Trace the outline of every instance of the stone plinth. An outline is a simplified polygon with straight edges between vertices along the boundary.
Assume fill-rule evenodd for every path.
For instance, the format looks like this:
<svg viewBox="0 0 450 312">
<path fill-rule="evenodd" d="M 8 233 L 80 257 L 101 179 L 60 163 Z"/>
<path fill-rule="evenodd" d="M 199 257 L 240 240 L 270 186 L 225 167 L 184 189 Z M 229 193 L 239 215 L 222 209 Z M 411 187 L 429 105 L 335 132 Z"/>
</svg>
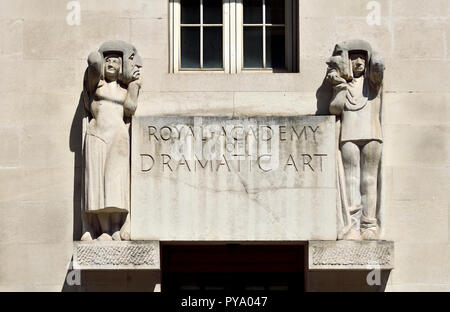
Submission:
<svg viewBox="0 0 450 312">
<path fill-rule="evenodd" d="M 160 253 L 159 242 L 155 241 L 136 242 L 138 241 L 106 242 L 90 241 L 92 242 L 74 242 L 73 261 L 73 268 L 83 270 L 160 270 Z"/>
<path fill-rule="evenodd" d="M 309 259 L 309 270 L 370 270 L 374 269 L 389 270 L 394 268 L 394 243 L 391 241 L 310 241 L 308 249 Z"/>
<path fill-rule="evenodd" d="M 336 218 L 335 119 L 331 116 L 272 117 L 179 117 L 138 117 L 133 119 L 132 138 L 131 207 L 131 235 L 133 240 L 198 241 L 287 241 L 326 240 L 336 239 Z"/>
</svg>

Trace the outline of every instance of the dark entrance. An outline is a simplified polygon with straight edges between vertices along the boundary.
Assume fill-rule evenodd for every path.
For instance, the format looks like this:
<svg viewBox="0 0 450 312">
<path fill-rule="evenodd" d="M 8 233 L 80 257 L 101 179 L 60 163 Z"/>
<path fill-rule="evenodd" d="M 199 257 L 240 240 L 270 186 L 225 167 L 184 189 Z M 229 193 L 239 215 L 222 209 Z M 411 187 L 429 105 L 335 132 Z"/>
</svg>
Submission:
<svg viewBox="0 0 450 312">
<path fill-rule="evenodd" d="M 305 245 L 162 245 L 162 292 L 169 292 L 173 293 L 191 291 L 229 291 L 233 292 L 252 291 L 297 292 L 304 290 Z"/>
</svg>

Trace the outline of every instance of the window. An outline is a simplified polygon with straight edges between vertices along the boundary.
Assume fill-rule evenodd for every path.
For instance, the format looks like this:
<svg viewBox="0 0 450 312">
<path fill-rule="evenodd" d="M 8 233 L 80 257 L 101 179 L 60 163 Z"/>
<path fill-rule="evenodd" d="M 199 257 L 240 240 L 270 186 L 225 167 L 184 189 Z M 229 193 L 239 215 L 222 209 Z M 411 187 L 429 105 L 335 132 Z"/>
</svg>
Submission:
<svg viewBox="0 0 450 312">
<path fill-rule="evenodd" d="M 180 69 L 208 69 L 223 70 L 223 19 L 222 0 L 181 0 L 181 25 L 180 39 L 181 44 L 180 49 Z"/>
<path fill-rule="evenodd" d="M 212 71 L 230 73 L 249 71 L 298 72 L 298 1 L 294 0 L 170 0 L 170 32 L 171 36 L 170 59 L 171 72 L 190 71 Z"/>
</svg>

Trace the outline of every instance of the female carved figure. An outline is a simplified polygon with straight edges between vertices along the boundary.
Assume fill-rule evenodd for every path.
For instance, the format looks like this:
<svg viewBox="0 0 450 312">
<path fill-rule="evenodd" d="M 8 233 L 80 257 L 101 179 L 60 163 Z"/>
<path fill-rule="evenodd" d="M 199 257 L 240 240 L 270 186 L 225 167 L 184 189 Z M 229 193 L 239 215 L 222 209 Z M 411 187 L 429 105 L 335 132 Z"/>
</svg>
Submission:
<svg viewBox="0 0 450 312">
<path fill-rule="evenodd" d="M 380 119 L 381 113 L 381 99 L 384 62 L 378 55 L 373 54 L 370 44 L 361 40 L 352 40 L 336 45 L 333 55 L 328 61 L 327 80 L 333 85 L 333 95 L 329 106 L 330 113 L 337 116 L 339 133 L 338 144 L 338 171 L 343 224 L 339 238 L 352 239 L 378 239 L 380 222 L 378 215 L 379 205 L 379 173 L 383 139 Z"/>
<path fill-rule="evenodd" d="M 90 113 L 89 121 L 86 126 L 84 142 L 85 167 L 84 178 L 84 226 L 82 240 L 92 240 L 95 233 L 100 234 L 98 240 L 130 240 L 129 206 L 130 202 L 130 167 L 129 124 L 125 121 L 133 116 L 136 110 L 139 93 L 141 87 L 140 70 L 142 66 L 140 58 L 134 46 L 122 41 L 110 41 L 103 44 L 98 51 L 90 54 L 88 58 L 88 67 L 85 79 L 84 101 L 86 110 Z"/>
</svg>

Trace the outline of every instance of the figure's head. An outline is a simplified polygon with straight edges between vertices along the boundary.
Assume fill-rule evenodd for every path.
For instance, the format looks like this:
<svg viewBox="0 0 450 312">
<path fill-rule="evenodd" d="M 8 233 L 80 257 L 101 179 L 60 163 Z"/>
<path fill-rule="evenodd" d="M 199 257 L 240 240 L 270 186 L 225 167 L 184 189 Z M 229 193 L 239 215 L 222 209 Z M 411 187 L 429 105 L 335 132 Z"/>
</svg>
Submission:
<svg viewBox="0 0 450 312">
<path fill-rule="evenodd" d="M 103 43 L 99 50 L 99 51 L 103 56 L 106 62 L 106 57 L 110 54 L 120 55 L 122 60 L 121 69 L 119 76 L 119 80 L 123 83 L 127 85 L 132 81 L 139 79 L 140 75 L 140 69 L 142 66 L 142 61 L 138 53 L 136 48 L 132 45 L 126 42 L 118 40 L 106 41 L 108 42 Z"/>
<path fill-rule="evenodd" d="M 372 56 L 372 50 L 371 46 L 367 41 L 361 40 L 348 40 L 340 43 L 336 45 L 333 53 L 333 57 L 339 55 L 343 57 L 348 59 L 351 63 L 351 67 L 353 74 L 352 76 L 357 78 L 368 73 L 370 61 Z"/>
<path fill-rule="evenodd" d="M 109 80 L 110 81 L 114 81 L 118 80 L 122 67 L 122 59 L 120 55 L 119 54 L 111 53 L 112 54 L 107 54 L 104 58 L 104 71 L 105 79 Z"/>
<path fill-rule="evenodd" d="M 349 51 L 349 58 L 351 62 L 352 67 L 353 75 L 356 78 L 361 77 L 365 72 L 367 61 L 368 56 L 366 51 L 359 50 L 355 50 L 353 51 Z"/>
</svg>

